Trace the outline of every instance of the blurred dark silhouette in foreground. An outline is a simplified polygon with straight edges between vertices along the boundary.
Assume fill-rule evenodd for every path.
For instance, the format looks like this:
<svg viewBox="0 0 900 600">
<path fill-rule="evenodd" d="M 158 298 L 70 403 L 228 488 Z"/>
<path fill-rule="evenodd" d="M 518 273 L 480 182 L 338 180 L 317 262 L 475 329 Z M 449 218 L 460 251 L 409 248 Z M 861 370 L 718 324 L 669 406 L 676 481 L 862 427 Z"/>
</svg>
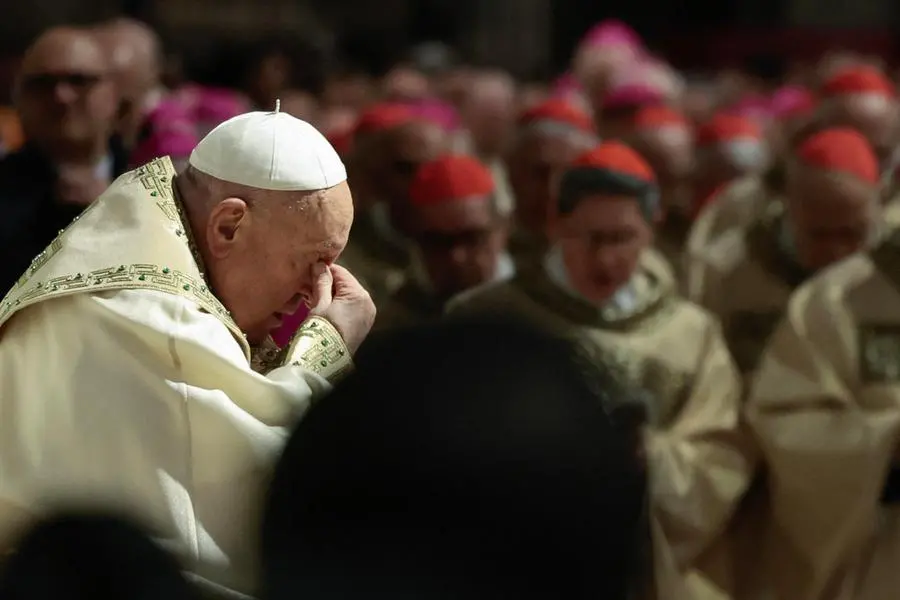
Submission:
<svg viewBox="0 0 900 600">
<path fill-rule="evenodd" d="M 369 344 L 358 356 L 358 370 L 312 410 L 291 438 L 274 478 L 263 530 L 264 600 L 303 598 L 322 600 L 385 598 L 396 599 L 625 599 L 640 581 L 639 558 L 643 543 L 644 472 L 635 456 L 633 433 L 614 423 L 596 386 L 587 385 L 568 345 L 516 324 L 471 320 L 400 332 Z M 600 386 L 606 395 L 624 395 L 609 379 Z"/>
<path fill-rule="evenodd" d="M 40 523 L 24 536 L 13 554 L 0 565 L 0 599 L 10 600 L 195 600 L 194 590 L 182 575 L 176 560 L 150 540 L 140 528 L 114 517 L 86 514 L 71 514 L 54 517 Z"/>
</svg>

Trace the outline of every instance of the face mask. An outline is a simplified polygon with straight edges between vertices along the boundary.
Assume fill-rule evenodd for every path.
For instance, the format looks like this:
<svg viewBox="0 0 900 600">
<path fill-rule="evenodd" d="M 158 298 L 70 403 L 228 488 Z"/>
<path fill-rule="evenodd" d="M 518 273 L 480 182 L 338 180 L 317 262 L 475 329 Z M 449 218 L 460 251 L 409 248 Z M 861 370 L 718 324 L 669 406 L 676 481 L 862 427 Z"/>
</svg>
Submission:
<svg viewBox="0 0 900 600">
<path fill-rule="evenodd" d="M 494 277 L 495 282 L 496 281 L 511 279 L 516 273 L 515 262 L 511 255 L 507 252 L 502 252 L 498 258 L 498 262 Z"/>
<path fill-rule="evenodd" d="M 721 151 L 728 159 L 731 162 L 740 169 L 749 171 L 760 170 L 764 167 L 768 159 L 768 154 L 766 148 L 759 140 L 751 139 L 737 139 L 723 143 L 720 147 Z"/>
<path fill-rule="evenodd" d="M 845 100 L 847 108 L 852 112 L 858 111 L 861 112 L 878 112 L 887 111 L 890 106 L 890 99 L 882 93 L 861 93 L 847 97 Z"/>
<path fill-rule="evenodd" d="M 656 130 L 656 134 L 659 140 L 664 144 L 672 146 L 686 146 L 690 144 L 691 140 L 691 133 L 686 127 L 679 125 L 667 125 Z"/>
</svg>

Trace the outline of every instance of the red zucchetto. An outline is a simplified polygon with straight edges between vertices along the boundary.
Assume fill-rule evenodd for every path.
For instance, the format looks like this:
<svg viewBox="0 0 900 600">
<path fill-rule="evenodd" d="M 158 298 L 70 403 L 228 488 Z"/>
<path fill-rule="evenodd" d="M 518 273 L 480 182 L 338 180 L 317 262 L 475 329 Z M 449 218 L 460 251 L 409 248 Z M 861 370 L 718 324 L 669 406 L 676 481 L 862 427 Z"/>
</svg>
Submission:
<svg viewBox="0 0 900 600">
<path fill-rule="evenodd" d="M 719 113 L 698 127 L 696 141 L 698 146 L 710 146 L 715 144 L 743 139 L 761 141 L 764 137 L 762 129 L 754 120 L 743 116 L 725 113 Z"/>
<path fill-rule="evenodd" d="M 879 169 L 878 160 L 870 144 L 862 134 L 851 128 L 834 128 L 821 131 L 810 136 L 799 145 L 796 151 L 797 158 L 805 165 L 837 173 L 850 175 L 868 183 L 877 184 L 879 180 Z"/>
<path fill-rule="evenodd" d="M 469 198 L 487 196 L 493 193 L 495 189 L 493 178 L 488 168 L 475 158 L 465 155 L 445 155 L 421 166 L 417 172 L 410 187 L 410 199 L 413 206 L 427 206 Z"/>
<path fill-rule="evenodd" d="M 639 153 L 624 144 L 616 142 L 606 142 L 589 151 L 581 154 L 571 164 L 570 169 L 578 169 L 589 168 L 627 176 L 651 184 L 655 183 L 656 178 L 652 169 Z"/>
<path fill-rule="evenodd" d="M 691 128 L 691 124 L 684 114 L 670 107 L 663 105 L 650 105 L 641 108 L 633 115 L 632 122 L 634 129 L 639 130 L 655 129 L 669 127 L 678 127 Z"/>
<path fill-rule="evenodd" d="M 539 104 L 522 113 L 518 120 L 518 126 L 526 126 L 543 122 L 551 122 L 570 126 L 578 130 L 588 133 L 594 133 L 594 123 L 589 115 L 565 100 L 557 98 L 553 98 Z"/>
<path fill-rule="evenodd" d="M 852 94 L 879 94 L 889 97 L 893 97 L 897 94 L 895 88 L 885 75 L 873 67 L 855 67 L 841 70 L 828 79 L 822 86 L 821 93 L 823 97 L 828 98 Z"/>
<path fill-rule="evenodd" d="M 354 136 L 371 134 L 395 128 L 417 119 L 415 111 L 407 105 L 396 103 L 380 103 L 372 106 L 365 110 L 358 118 L 354 127 Z"/>
</svg>

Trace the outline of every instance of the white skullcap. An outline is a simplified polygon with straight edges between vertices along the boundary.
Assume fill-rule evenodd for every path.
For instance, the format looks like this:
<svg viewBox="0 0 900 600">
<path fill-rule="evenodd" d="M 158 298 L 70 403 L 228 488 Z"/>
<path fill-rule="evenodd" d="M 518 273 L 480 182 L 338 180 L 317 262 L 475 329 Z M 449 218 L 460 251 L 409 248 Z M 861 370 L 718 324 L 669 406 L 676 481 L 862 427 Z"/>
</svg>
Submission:
<svg viewBox="0 0 900 600">
<path fill-rule="evenodd" d="M 195 148 L 190 156 L 189 164 L 198 171 L 224 181 L 259 189 L 277 191 L 311 191 L 329 188 L 347 180 L 346 169 L 338 154 L 324 136 L 310 124 L 280 111 L 276 108 L 276 112 L 252 112 L 236 116 L 220 124 L 206 135 Z"/>
</svg>

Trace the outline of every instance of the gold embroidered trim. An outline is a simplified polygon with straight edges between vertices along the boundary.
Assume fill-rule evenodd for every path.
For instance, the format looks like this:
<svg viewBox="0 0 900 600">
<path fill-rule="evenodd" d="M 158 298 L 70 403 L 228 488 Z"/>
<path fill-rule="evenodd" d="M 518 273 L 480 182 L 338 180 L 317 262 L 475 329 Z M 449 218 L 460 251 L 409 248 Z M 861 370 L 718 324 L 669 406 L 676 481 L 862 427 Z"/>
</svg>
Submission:
<svg viewBox="0 0 900 600">
<path fill-rule="evenodd" d="M 285 361 L 294 366 L 299 366 L 305 369 L 316 373 L 334 383 L 352 370 L 352 362 L 350 353 L 339 333 L 327 320 L 320 317 L 314 316 L 307 319 L 299 329 L 290 343 L 285 349 L 284 353 Z"/>
<path fill-rule="evenodd" d="M 98 292 L 131 288 L 149 289 L 185 297 L 194 301 L 209 312 L 227 320 L 232 319 L 227 311 L 208 289 L 204 282 L 181 272 L 157 265 L 145 264 L 137 264 L 106 268 L 83 274 L 79 273 L 37 282 L 28 290 L 17 296 L 15 300 L 5 301 L 0 306 L 0 321 L 11 311 L 28 306 L 48 296 L 60 296 L 83 291 Z"/>
<path fill-rule="evenodd" d="M 146 264 L 131 264 L 111 266 L 86 273 L 78 273 L 38 281 L 28 288 L 35 276 L 39 276 L 41 270 L 63 247 L 67 228 L 59 233 L 46 249 L 37 256 L 23 275 L 0 302 L 0 326 L 13 312 L 50 298 L 82 292 L 97 292 L 127 289 L 148 289 L 177 295 L 195 302 L 206 311 L 220 319 L 237 338 L 249 360 L 250 354 L 243 333 L 234 321 L 229 312 L 209 289 L 202 271 L 202 262 L 191 240 L 184 216 L 173 190 L 172 181 L 175 173 L 168 158 L 155 159 L 132 172 L 126 185 L 140 184 L 166 218 L 176 225 L 175 235 L 187 245 L 197 265 L 200 279 L 164 265 Z M 98 205 L 94 203 L 73 221 L 72 225 Z"/>
</svg>

